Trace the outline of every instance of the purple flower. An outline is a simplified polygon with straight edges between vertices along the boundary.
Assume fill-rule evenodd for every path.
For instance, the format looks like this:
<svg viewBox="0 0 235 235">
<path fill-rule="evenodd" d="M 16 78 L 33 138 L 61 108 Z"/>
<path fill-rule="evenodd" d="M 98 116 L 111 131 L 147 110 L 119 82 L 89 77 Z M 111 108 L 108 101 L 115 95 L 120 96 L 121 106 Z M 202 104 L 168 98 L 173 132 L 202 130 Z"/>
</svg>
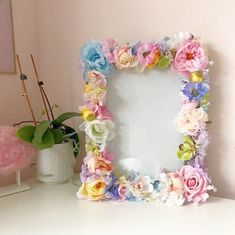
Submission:
<svg viewBox="0 0 235 235">
<path fill-rule="evenodd" d="M 90 182 L 95 180 L 99 178 L 98 175 L 95 174 L 90 172 L 86 164 L 83 164 L 82 166 L 82 170 L 80 174 L 80 176 L 81 182 L 85 183 L 86 182 Z"/>
<path fill-rule="evenodd" d="M 119 187 L 118 183 L 117 178 L 113 173 L 111 176 L 111 182 L 107 186 L 106 191 L 107 189 L 106 196 L 106 197 L 111 199 L 116 200 L 120 199 L 119 190 L 118 192 Z"/>
<path fill-rule="evenodd" d="M 189 161 L 188 160 L 188 164 L 195 168 L 200 168 L 204 170 L 206 169 L 205 158 L 206 157 L 199 155 L 201 154 L 198 154 L 194 157 L 196 158 L 194 158 Z"/>
<path fill-rule="evenodd" d="M 185 86 L 184 86 L 182 90 L 183 94 L 189 98 L 191 100 L 198 100 L 198 101 L 202 99 L 208 91 L 209 89 L 209 85 L 206 83 L 199 83 L 187 82 Z"/>
</svg>

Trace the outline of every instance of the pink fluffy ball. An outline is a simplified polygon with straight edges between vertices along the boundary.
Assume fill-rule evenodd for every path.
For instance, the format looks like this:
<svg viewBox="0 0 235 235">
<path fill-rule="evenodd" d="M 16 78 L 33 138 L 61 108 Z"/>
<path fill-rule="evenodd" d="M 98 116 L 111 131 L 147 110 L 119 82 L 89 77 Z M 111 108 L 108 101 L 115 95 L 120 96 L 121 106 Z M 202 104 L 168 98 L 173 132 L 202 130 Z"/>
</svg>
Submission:
<svg viewBox="0 0 235 235">
<path fill-rule="evenodd" d="M 7 126 L 0 126 L 0 175 L 5 175 L 14 172 L 19 169 L 21 169 L 27 166 L 30 162 L 32 158 L 36 153 L 36 149 L 30 144 L 26 142 L 19 139 L 16 135 L 17 130 L 15 127 Z"/>
</svg>

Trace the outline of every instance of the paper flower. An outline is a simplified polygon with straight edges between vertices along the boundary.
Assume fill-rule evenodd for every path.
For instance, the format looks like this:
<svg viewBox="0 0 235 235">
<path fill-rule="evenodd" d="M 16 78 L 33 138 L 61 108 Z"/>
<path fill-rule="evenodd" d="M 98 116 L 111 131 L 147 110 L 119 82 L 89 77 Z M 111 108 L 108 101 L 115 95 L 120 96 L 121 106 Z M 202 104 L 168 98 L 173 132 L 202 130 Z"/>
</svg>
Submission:
<svg viewBox="0 0 235 235">
<path fill-rule="evenodd" d="M 151 183 L 151 178 L 148 176 L 139 175 L 137 176 L 136 176 L 133 182 L 133 186 L 136 191 L 141 194 L 145 194 L 144 195 L 148 194 L 152 192 L 154 188 L 152 182 Z"/>
<path fill-rule="evenodd" d="M 107 39 L 102 43 L 102 48 L 104 55 L 109 62 L 110 63 L 115 63 L 114 53 L 113 53 L 115 49 L 119 47 L 118 43 L 113 39 L 111 38 Z"/>
<path fill-rule="evenodd" d="M 205 70 L 208 64 L 208 58 L 204 49 L 201 43 L 197 40 L 188 40 L 182 45 L 178 48 L 173 61 L 172 65 L 172 69 L 177 72 L 183 75 L 184 76 L 189 77 L 192 72 L 196 72 Z"/>
<path fill-rule="evenodd" d="M 81 50 L 81 58 L 84 64 L 84 70 L 87 71 L 91 70 L 95 70 L 105 75 L 105 76 L 109 76 L 111 74 L 112 70 L 112 66 L 107 60 L 103 54 L 102 47 L 101 43 L 100 43 L 96 41 L 92 40 L 88 42 L 87 42 Z"/>
<path fill-rule="evenodd" d="M 137 66 L 138 62 L 137 58 L 136 57 L 132 55 L 132 50 L 130 46 L 129 45 L 125 45 L 125 46 L 115 49 L 113 53 L 114 55 L 115 60 L 115 64 L 118 69 L 124 69 L 131 68 Z"/>
<path fill-rule="evenodd" d="M 194 82 L 202 82 L 203 80 L 203 73 L 201 72 L 193 72 L 192 74 L 191 72 L 190 79 Z"/>
<path fill-rule="evenodd" d="M 101 153 L 103 158 L 109 161 L 113 160 L 113 154 L 109 151 L 107 147 L 101 152 L 103 153 Z"/>
<path fill-rule="evenodd" d="M 183 94 L 189 98 L 191 100 L 195 100 L 199 101 L 208 93 L 209 89 L 209 85 L 206 83 L 198 83 L 188 82 L 183 88 L 182 90 Z"/>
<path fill-rule="evenodd" d="M 184 186 L 182 177 L 177 173 L 168 173 L 167 175 L 170 179 L 171 180 L 170 187 L 171 188 L 170 191 L 173 191 L 179 194 L 183 194 L 184 190 Z"/>
<path fill-rule="evenodd" d="M 107 107 L 103 106 L 98 106 L 96 113 L 97 117 L 97 119 L 106 120 L 112 120 L 112 116 L 110 112 Z"/>
<path fill-rule="evenodd" d="M 93 70 L 92 71 L 88 71 L 87 73 L 88 81 L 89 86 L 94 89 L 94 88 L 98 87 L 101 88 L 105 88 L 107 84 L 107 82 L 104 75 L 101 73 L 97 71 Z"/>
<path fill-rule="evenodd" d="M 180 169 L 181 170 L 177 173 L 183 178 L 184 182 L 184 195 L 187 201 L 189 202 L 193 202 L 197 204 L 200 202 L 203 202 L 207 200 L 209 196 L 207 192 L 208 182 L 208 177 L 206 173 L 201 169 L 199 168 L 195 168 L 189 165 L 187 165 Z"/>
<path fill-rule="evenodd" d="M 194 140 L 189 136 L 185 136 L 183 137 L 184 143 L 179 146 L 179 151 L 178 149 L 177 155 L 180 160 L 185 161 L 189 160 L 195 155 L 196 149 Z"/>
<path fill-rule="evenodd" d="M 97 119 L 104 120 L 112 120 L 112 116 L 110 112 L 107 107 L 99 105 L 95 103 L 89 102 L 88 102 L 84 105 L 79 107 L 80 113 L 81 111 L 82 116 L 85 121 L 91 121 L 97 118 Z"/>
<path fill-rule="evenodd" d="M 114 200 L 118 200 L 121 199 L 119 193 L 119 186 L 118 184 L 114 184 L 107 190 L 109 191 L 107 191 L 105 196 L 110 199 Z"/>
<path fill-rule="evenodd" d="M 105 87 L 107 83 L 104 75 L 97 71 L 92 70 L 92 71 L 87 72 L 87 82 L 84 86 L 84 97 L 86 101 L 86 102 L 96 104 L 103 105 L 105 99 L 106 93 L 107 92 Z"/>
<path fill-rule="evenodd" d="M 130 192 L 127 184 L 125 183 L 120 183 L 118 188 L 118 192 L 120 199 L 125 200 L 129 197 L 127 196 L 130 195 Z"/>
<path fill-rule="evenodd" d="M 96 200 L 100 200 L 104 199 L 105 194 L 106 190 L 106 186 L 107 186 L 104 181 L 97 179 L 99 180 L 94 180 L 93 182 L 87 183 L 83 183 L 81 187 L 80 187 L 78 192 L 77 193 L 77 197 L 80 199 L 86 199 L 96 201 Z"/>
<path fill-rule="evenodd" d="M 94 120 L 96 116 L 94 111 L 92 109 L 88 103 L 87 105 L 86 105 L 79 107 L 79 109 L 82 115 L 82 118 L 86 121 L 90 121 Z"/>
<path fill-rule="evenodd" d="M 108 160 L 103 158 L 100 156 L 96 157 L 93 157 L 86 162 L 87 166 L 91 173 L 92 172 L 93 172 L 97 174 L 101 174 L 102 175 L 112 171 L 113 168 L 112 165 L 111 161 Z"/>
<path fill-rule="evenodd" d="M 107 93 L 106 89 L 105 89 L 98 87 L 92 89 L 89 85 L 86 84 L 84 87 L 84 97 L 86 102 L 89 102 L 100 105 L 103 105 L 104 101 L 105 103 L 106 93 Z"/>
<path fill-rule="evenodd" d="M 201 125 L 205 124 L 208 120 L 208 114 L 201 108 L 195 108 L 197 109 L 185 110 L 181 110 L 178 114 L 176 118 L 176 123 L 178 130 L 182 133 L 189 135 L 195 136 L 200 129 Z"/>
<path fill-rule="evenodd" d="M 85 130 L 86 133 L 89 138 L 93 141 L 97 143 L 104 143 L 109 140 L 111 140 L 114 136 L 114 132 L 111 130 L 114 128 L 114 124 L 112 121 L 108 120 L 94 120 L 90 122 L 84 122 L 80 127 L 81 130 Z"/>
<path fill-rule="evenodd" d="M 153 68 L 158 62 L 160 58 L 161 53 L 160 51 L 160 47 L 154 43 L 146 42 L 141 42 L 138 46 L 137 53 L 137 57 L 139 61 L 139 62 L 142 66 L 142 69 L 140 70 L 144 70 L 145 67 Z"/>
<path fill-rule="evenodd" d="M 182 109 L 187 110 L 189 110 L 197 108 L 199 104 L 198 100 L 193 99 L 191 100 L 186 96 L 182 96 L 181 101 L 181 105 Z"/>
</svg>

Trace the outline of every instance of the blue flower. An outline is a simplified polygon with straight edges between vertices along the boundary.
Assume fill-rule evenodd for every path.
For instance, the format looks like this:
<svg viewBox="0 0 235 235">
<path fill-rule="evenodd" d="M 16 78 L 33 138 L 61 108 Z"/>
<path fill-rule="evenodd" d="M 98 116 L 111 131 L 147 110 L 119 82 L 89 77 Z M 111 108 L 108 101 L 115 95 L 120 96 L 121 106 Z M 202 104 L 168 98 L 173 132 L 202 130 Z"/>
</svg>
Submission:
<svg viewBox="0 0 235 235">
<path fill-rule="evenodd" d="M 108 62 L 104 56 L 102 50 L 102 44 L 96 41 L 92 40 L 88 42 L 87 42 L 81 50 L 81 58 L 84 64 L 84 70 L 87 71 L 91 70 L 95 70 L 100 72 L 106 76 L 110 75 L 112 71 L 112 65 Z"/>
<path fill-rule="evenodd" d="M 198 100 L 198 101 L 202 99 L 208 91 L 209 89 L 209 85 L 206 83 L 205 82 L 199 83 L 188 82 L 183 88 L 182 90 L 183 94 L 189 98 L 191 100 Z"/>
<path fill-rule="evenodd" d="M 111 180 L 109 184 L 107 185 L 106 190 L 106 197 L 108 198 L 112 198 L 110 199 L 116 200 L 120 199 L 120 196 L 118 190 L 119 186 L 117 176 L 116 178 L 115 174 L 111 174 L 110 178 Z"/>
<path fill-rule="evenodd" d="M 113 184 L 108 190 L 106 194 L 107 196 L 108 197 L 114 200 L 116 200 L 120 199 L 120 196 L 118 191 L 119 185 L 117 184 Z"/>
</svg>

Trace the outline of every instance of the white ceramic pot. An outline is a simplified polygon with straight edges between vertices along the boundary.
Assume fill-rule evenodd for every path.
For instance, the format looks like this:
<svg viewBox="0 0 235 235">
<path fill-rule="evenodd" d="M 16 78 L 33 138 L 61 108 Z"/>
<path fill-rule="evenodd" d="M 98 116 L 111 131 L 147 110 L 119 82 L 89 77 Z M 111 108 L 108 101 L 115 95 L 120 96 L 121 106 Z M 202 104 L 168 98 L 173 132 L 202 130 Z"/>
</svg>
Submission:
<svg viewBox="0 0 235 235">
<path fill-rule="evenodd" d="M 73 170 L 75 162 L 74 156 L 72 148 L 72 143 L 68 142 L 67 143 L 57 144 L 53 145 L 52 147 L 47 149 L 41 150 L 38 152 L 37 161 L 37 177 L 39 181 L 46 183 L 63 183 L 69 180 L 73 175 Z"/>
</svg>

